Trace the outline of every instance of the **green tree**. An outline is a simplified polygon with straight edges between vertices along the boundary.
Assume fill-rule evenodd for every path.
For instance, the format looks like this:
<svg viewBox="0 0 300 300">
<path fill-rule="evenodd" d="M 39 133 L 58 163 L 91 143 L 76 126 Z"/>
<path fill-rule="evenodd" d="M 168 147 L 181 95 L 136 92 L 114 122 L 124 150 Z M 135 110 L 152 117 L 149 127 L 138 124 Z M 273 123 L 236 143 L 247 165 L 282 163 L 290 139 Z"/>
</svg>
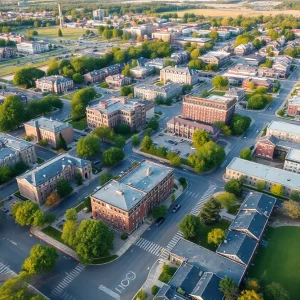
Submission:
<svg viewBox="0 0 300 300">
<path fill-rule="evenodd" d="M 63 35 L 62 31 L 59 27 L 58 32 L 58 37 L 62 37 Z"/>
<path fill-rule="evenodd" d="M 209 35 L 210 37 L 211 38 L 215 41 L 217 41 L 219 37 L 218 32 L 216 30 L 212 30 Z"/>
<path fill-rule="evenodd" d="M 189 240 L 194 239 L 197 235 L 200 229 L 201 225 L 199 217 L 192 215 L 189 214 L 184 217 L 179 225 L 179 227 L 181 231 L 183 234 L 184 238 Z"/>
<path fill-rule="evenodd" d="M 223 292 L 225 299 L 226 300 L 236 300 L 237 296 L 238 296 L 239 290 L 237 285 L 231 278 L 227 277 L 224 278 L 220 280 L 219 287 L 220 291 Z"/>
<path fill-rule="evenodd" d="M 210 198 L 203 206 L 201 210 L 199 215 L 202 222 L 207 225 L 209 224 L 213 224 L 219 221 L 220 217 L 219 212 L 220 214 L 221 207 L 220 203 L 213 198 Z"/>
<path fill-rule="evenodd" d="M 48 66 L 47 73 L 48 76 L 55 75 L 59 75 L 60 70 L 57 58 L 55 58 L 57 57 L 53 58 Z"/>
<path fill-rule="evenodd" d="M 239 197 L 242 195 L 243 189 L 243 182 L 241 180 L 237 179 L 231 179 L 226 183 L 224 188 L 226 192 L 231 193 Z"/>
<path fill-rule="evenodd" d="M 215 244 L 216 246 L 220 245 L 223 241 L 225 237 L 225 231 L 223 229 L 217 228 L 213 228 L 208 234 L 207 240 L 209 244 Z"/>
<path fill-rule="evenodd" d="M 276 184 L 272 186 L 270 190 L 271 193 L 277 196 L 283 196 L 284 194 L 284 190 L 282 185 L 280 184 Z"/>
<path fill-rule="evenodd" d="M 251 122 L 251 118 L 247 116 L 243 116 L 238 114 L 235 114 L 232 119 L 230 125 L 232 132 L 233 135 L 239 135 L 247 131 L 250 126 Z"/>
<path fill-rule="evenodd" d="M 77 153 L 80 157 L 84 157 L 85 158 L 90 157 L 101 151 L 99 150 L 101 150 L 99 141 L 97 137 L 91 135 L 89 136 L 83 137 L 78 140 L 77 147 Z"/>
<path fill-rule="evenodd" d="M 300 199 L 300 193 L 297 191 L 292 191 L 291 194 L 291 198 L 290 196 L 291 200 L 295 201 L 299 201 Z"/>
<path fill-rule="evenodd" d="M 225 77 L 220 76 L 222 75 L 216 75 L 212 80 L 212 85 L 217 88 L 220 89 L 222 89 L 227 88 L 228 84 L 228 79 Z"/>
<path fill-rule="evenodd" d="M 125 138 L 123 136 L 119 135 L 117 135 L 114 140 L 114 143 L 115 147 L 119 148 L 123 148 L 125 146 L 126 142 Z"/>
<path fill-rule="evenodd" d="M 63 227 L 62 234 L 62 240 L 68 245 L 73 248 L 74 248 L 77 243 L 76 242 L 76 237 L 77 225 L 76 221 L 71 220 L 67 220 L 64 225 Z"/>
<path fill-rule="evenodd" d="M 75 84 L 80 84 L 82 83 L 84 78 L 83 77 L 80 73 L 75 73 L 72 77 L 73 80 Z"/>
<path fill-rule="evenodd" d="M 132 93 L 133 93 L 133 87 L 131 86 L 122 86 L 120 91 L 120 95 L 123 96 L 127 96 Z"/>
<path fill-rule="evenodd" d="M 206 143 L 210 141 L 210 137 L 208 132 L 201 129 L 196 129 L 198 130 L 195 130 L 192 136 L 193 145 L 196 149 L 201 147 L 202 146 Z"/>
<path fill-rule="evenodd" d="M 99 85 L 103 88 L 109 88 L 109 84 L 105 81 L 103 82 Z"/>
<path fill-rule="evenodd" d="M 174 152 L 170 152 L 168 153 L 167 154 L 167 158 L 170 162 L 171 165 L 175 167 L 180 167 L 181 163 L 181 157 L 177 154 Z"/>
<path fill-rule="evenodd" d="M 240 158 L 251 161 L 252 159 L 252 152 L 249 148 L 245 148 L 241 150 L 240 153 Z"/>
<path fill-rule="evenodd" d="M 137 146 L 139 145 L 141 141 L 140 140 L 140 136 L 138 134 L 134 134 L 136 135 L 133 135 L 131 139 L 132 143 L 132 145 L 136 147 Z"/>
<path fill-rule="evenodd" d="M 103 173 L 100 177 L 100 184 L 103 185 L 114 177 L 113 176 L 111 173 Z"/>
<path fill-rule="evenodd" d="M 62 178 L 58 180 L 56 184 L 56 188 L 58 195 L 62 198 L 70 194 L 73 190 L 72 186 L 70 184 L 66 179 Z"/>
<path fill-rule="evenodd" d="M 152 215 L 154 219 L 159 219 L 157 218 L 164 217 L 166 215 L 167 211 L 167 206 L 165 205 L 159 205 L 161 206 L 157 206 L 153 208 Z"/>
<path fill-rule="evenodd" d="M 82 185 L 83 181 L 83 177 L 82 177 L 81 173 L 77 172 L 74 174 L 74 179 L 77 185 Z"/>
<path fill-rule="evenodd" d="M 35 212 L 39 210 L 39 208 L 38 204 L 29 200 L 23 203 L 19 204 L 15 204 L 16 206 L 16 210 L 13 206 L 13 216 L 14 216 L 17 223 L 22 226 L 28 225 L 28 226 L 33 224 L 35 216 Z"/>
<path fill-rule="evenodd" d="M 59 255 L 57 253 L 55 248 L 51 246 L 44 246 L 40 244 L 33 246 L 30 251 L 30 256 L 25 260 L 23 265 L 22 266 L 22 270 L 26 272 L 31 275 L 35 275 L 44 272 L 48 272 L 53 270 L 57 259 L 58 259 Z"/>
<path fill-rule="evenodd" d="M 237 204 L 237 200 L 235 195 L 231 193 L 225 192 L 226 193 L 222 193 L 216 196 L 215 199 L 219 202 L 222 207 L 222 208 L 226 208 L 228 209 L 232 206 L 236 205 Z"/>
<path fill-rule="evenodd" d="M 94 130 L 93 134 L 97 136 L 100 140 L 105 141 L 113 141 L 115 137 L 115 134 L 113 129 L 107 126 L 102 126 L 104 127 L 98 127 Z"/>
<path fill-rule="evenodd" d="M 287 291 L 283 288 L 281 284 L 273 282 L 267 285 L 266 286 L 264 290 L 264 295 L 266 300 L 289 300 L 290 298 Z"/>
<path fill-rule="evenodd" d="M 154 296 L 157 294 L 160 289 L 158 286 L 154 285 L 151 287 L 151 294 Z"/>
<path fill-rule="evenodd" d="M 152 128 L 150 129 L 157 130 L 159 128 L 159 124 L 156 118 L 154 117 L 150 119 L 147 125 L 147 128 Z"/>
<path fill-rule="evenodd" d="M 198 59 L 198 58 L 200 55 L 200 50 L 201 49 L 198 48 L 194 49 L 192 52 L 191 50 L 190 56 L 192 60 L 194 59 Z"/>
<path fill-rule="evenodd" d="M 60 132 L 58 137 L 57 144 L 57 149 L 61 149 L 68 150 L 68 148 L 66 142 L 61 133 Z"/>
<path fill-rule="evenodd" d="M 113 147 L 103 152 L 102 158 L 103 160 L 103 164 L 107 166 L 112 165 L 113 165 L 124 159 L 125 156 L 123 151 L 121 149 Z"/>
<path fill-rule="evenodd" d="M 76 221 L 77 219 L 77 213 L 75 208 L 69 208 L 71 209 L 67 209 L 65 215 L 66 220 L 69 221 Z"/>
<path fill-rule="evenodd" d="M 85 88 L 76 92 L 73 96 L 70 104 L 71 108 L 71 117 L 74 118 L 78 118 L 84 116 L 86 111 L 86 107 L 90 101 L 96 97 L 96 92 L 94 88 Z"/>
<path fill-rule="evenodd" d="M 205 67 L 205 63 L 200 59 L 193 59 L 189 62 L 188 66 L 193 69 L 199 70 L 203 70 Z"/>
<path fill-rule="evenodd" d="M 249 290 L 255 290 L 257 293 L 260 289 L 260 285 L 258 280 L 254 278 L 250 278 L 248 279 L 247 280 L 246 285 L 246 289 Z"/>
<path fill-rule="evenodd" d="M 114 55 L 114 62 L 117 63 L 124 63 L 126 60 L 126 51 L 124 50 L 119 50 L 115 52 Z"/>
<path fill-rule="evenodd" d="M 140 289 L 135 298 L 135 300 L 147 300 L 147 294 L 144 290 Z"/>
<path fill-rule="evenodd" d="M 259 191 L 263 191 L 265 188 L 265 182 L 263 181 L 259 181 L 256 183 L 256 187 Z"/>
<path fill-rule="evenodd" d="M 131 69 L 130 65 L 126 65 L 122 72 L 122 75 L 129 77 L 130 75 L 130 67 Z"/>
<path fill-rule="evenodd" d="M 149 150 L 153 144 L 153 142 L 151 138 L 152 137 L 150 137 L 146 135 L 143 139 L 141 146 L 142 150 Z"/>
</svg>

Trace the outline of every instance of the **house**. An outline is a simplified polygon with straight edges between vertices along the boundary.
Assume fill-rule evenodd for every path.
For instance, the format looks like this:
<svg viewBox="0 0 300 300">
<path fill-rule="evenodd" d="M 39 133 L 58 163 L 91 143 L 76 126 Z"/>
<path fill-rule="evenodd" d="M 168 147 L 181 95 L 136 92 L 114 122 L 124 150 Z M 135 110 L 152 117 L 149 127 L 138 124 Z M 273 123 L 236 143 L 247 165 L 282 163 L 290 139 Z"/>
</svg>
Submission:
<svg viewBox="0 0 300 300">
<path fill-rule="evenodd" d="M 246 44 L 241 44 L 236 47 L 235 46 L 234 53 L 234 54 L 240 56 L 244 56 L 250 54 L 252 52 L 254 48 L 252 43 L 250 42 Z"/>
<path fill-rule="evenodd" d="M 244 89 L 240 88 L 232 87 L 230 87 L 226 92 L 224 96 L 230 98 L 234 98 L 237 102 L 241 102 L 245 100 L 245 93 Z"/>
<path fill-rule="evenodd" d="M 117 88 L 121 88 L 122 86 L 131 84 L 132 79 L 123 75 L 117 74 L 118 75 L 113 75 L 106 77 L 105 81 L 112 87 Z"/>
<path fill-rule="evenodd" d="M 261 87 L 263 87 L 267 89 L 267 90 L 271 90 L 271 89 L 273 85 L 273 81 L 267 78 L 253 77 L 248 77 L 250 78 L 245 78 L 242 83 L 242 87 L 246 89 L 252 89 L 251 86 L 253 83 L 254 87 L 254 88 Z"/>
<path fill-rule="evenodd" d="M 154 71 L 154 67 L 152 66 L 137 66 L 131 69 L 130 68 L 130 72 L 131 76 L 132 76 L 137 79 L 143 79 L 151 75 Z"/>
<path fill-rule="evenodd" d="M 11 58 L 15 56 L 16 56 L 16 48 L 8 47 L 2 47 L 4 48 L 0 48 L 0 60 L 3 59 Z"/>
<path fill-rule="evenodd" d="M 195 70 L 187 67 L 176 67 L 169 66 L 164 68 L 160 71 L 160 81 L 164 83 L 164 84 L 168 81 L 170 81 L 176 83 L 188 85 L 194 85 L 198 80 Z"/>
<path fill-rule="evenodd" d="M 296 119 L 299 119 L 300 117 L 300 96 L 293 96 L 288 102 L 288 106 L 287 113 L 292 116 L 295 116 Z"/>
<path fill-rule="evenodd" d="M 102 81 L 105 80 L 106 76 L 106 72 L 104 70 L 100 69 L 101 70 L 95 70 L 83 75 L 85 83 L 87 84 L 92 83 L 97 83 Z"/>
<path fill-rule="evenodd" d="M 41 53 L 49 51 L 49 43 L 44 42 L 40 41 L 35 41 L 33 42 L 22 42 L 18 44 L 17 43 L 17 48 L 18 52 L 26 54 L 34 54 Z"/>
<path fill-rule="evenodd" d="M 198 38 L 182 36 L 176 36 L 175 39 L 176 42 L 182 45 L 183 45 L 188 42 L 189 42 L 193 45 L 194 45 L 198 48 L 204 47 L 204 46 L 208 45 L 214 41 L 210 38 Z"/>
<path fill-rule="evenodd" d="M 300 150 L 291 148 L 288 152 L 285 158 L 284 166 L 284 170 L 287 170 L 296 173 L 300 174 Z"/>
<path fill-rule="evenodd" d="M 66 92 L 73 89 L 74 87 L 74 83 L 72 79 L 58 75 L 54 75 L 52 76 L 47 76 L 36 80 L 36 88 L 40 90 L 41 92 L 60 93 Z"/>
<path fill-rule="evenodd" d="M 296 143 L 300 143 L 300 126 L 298 125 L 277 121 L 273 121 L 267 126 L 267 130 L 266 135 L 269 136 L 273 135 L 274 136 L 280 140 L 287 141 L 295 142 Z"/>
<path fill-rule="evenodd" d="M 222 66 L 227 64 L 230 63 L 230 55 L 231 54 L 222 52 L 216 51 L 209 51 L 209 52 L 199 57 L 204 63 L 209 64 L 215 64 L 219 67 L 223 67 Z"/>
<path fill-rule="evenodd" d="M 251 54 L 247 56 L 244 58 L 246 63 L 249 65 L 256 66 L 258 66 L 266 61 L 266 57 L 261 55 L 257 53 L 253 54 Z"/>
</svg>

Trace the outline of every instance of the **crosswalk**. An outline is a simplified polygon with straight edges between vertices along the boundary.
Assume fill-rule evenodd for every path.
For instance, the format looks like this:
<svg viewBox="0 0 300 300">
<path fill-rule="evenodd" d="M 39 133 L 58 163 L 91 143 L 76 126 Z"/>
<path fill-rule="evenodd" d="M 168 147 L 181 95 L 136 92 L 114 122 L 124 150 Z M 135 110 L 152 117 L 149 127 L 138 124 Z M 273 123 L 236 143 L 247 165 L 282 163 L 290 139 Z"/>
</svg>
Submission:
<svg viewBox="0 0 300 300">
<path fill-rule="evenodd" d="M 187 191 L 186 194 L 188 196 L 191 198 L 198 198 L 199 197 L 199 193 L 194 192 L 190 191 Z"/>
<path fill-rule="evenodd" d="M 163 249 L 163 247 L 159 245 L 147 240 L 143 238 L 140 238 L 135 244 L 135 245 L 144 250 L 148 252 L 153 254 L 154 255 L 159 256 Z"/>
<path fill-rule="evenodd" d="M 178 241 L 180 239 L 184 236 L 183 235 L 180 231 L 178 231 L 171 240 L 166 247 L 160 257 L 163 259 L 168 260 L 169 256 L 170 253 Z"/>
<path fill-rule="evenodd" d="M 200 199 L 191 211 L 190 214 L 197 216 L 199 213 L 204 203 L 206 202 L 208 198 L 210 198 L 213 193 L 215 189 L 215 186 L 213 185 L 211 185 L 205 193 Z"/>
<path fill-rule="evenodd" d="M 79 264 L 69 273 L 67 273 L 67 275 L 51 292 L 52 294 L 56 296 L 60 295 L 65 288 L 77 277 L 81 274 L 80 273 L 86 268 L 83 265 Z M 63 299 L 66 300 L 72 300 L 70 299 Z"/>
<path fill-rule="evenodd" d="M 60 299 L 67 300 L 74 300 L 77 299 L 66 292 L 64 292 L 60 295 Z"/>
<path fill-rule="evenodd" d="M 0 275 L 4 275 L 10 272 L 11 270 L 8 265 L 7 266 L 4 262 L 0 261 Z"/>
</svg>

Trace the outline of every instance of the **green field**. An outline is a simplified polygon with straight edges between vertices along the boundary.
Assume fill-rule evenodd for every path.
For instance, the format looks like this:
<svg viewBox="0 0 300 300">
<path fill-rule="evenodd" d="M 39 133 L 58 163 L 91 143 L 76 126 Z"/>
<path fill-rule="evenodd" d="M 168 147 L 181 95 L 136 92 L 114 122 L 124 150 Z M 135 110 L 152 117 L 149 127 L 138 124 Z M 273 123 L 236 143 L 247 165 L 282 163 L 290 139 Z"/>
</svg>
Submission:
<svg viewBox="0 0 300 300">
<path fill-rule="evenodd" d="M 253 265 L 250 269 L 247 277 L 260 279 L 264 272 L 266 275 L 267 284 L 273 281 L 280 283 L 288 292 L 291 300 L 298 300 L 300 297 L 299 287 L 300 283 L 300 257 L 299 253 L 300 245 L 300 227 L 292 227 L 286 226 L 288 227 L 270 228 L 272 227 L 267 228 L 264 238 L 269 243 L 267 248 L 261 247 L 260 248 L 254 260 Z"/>
<path fill-rule="evenodd" d="M 34 29 L 38 32 L 38 36 L 42 38 L 46 38 L 53 39 L 53 38 L 64 39 L 75 40 L 82 36 L 86 31 L 86 29 L 78 28 L 63 28 L 62 31 L 63 36 L 62 37 L 58 37 L 58 27 L 54 28 L 40 28 Z"/>
</svg>

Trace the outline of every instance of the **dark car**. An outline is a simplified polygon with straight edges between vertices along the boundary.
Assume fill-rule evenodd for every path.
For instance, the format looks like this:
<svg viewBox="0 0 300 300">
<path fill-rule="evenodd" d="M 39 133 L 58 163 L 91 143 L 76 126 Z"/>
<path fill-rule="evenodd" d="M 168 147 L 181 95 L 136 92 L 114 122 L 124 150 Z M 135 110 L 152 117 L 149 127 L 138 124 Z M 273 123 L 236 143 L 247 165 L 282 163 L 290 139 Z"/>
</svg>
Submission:
<svg viewBox="0 0 300 300">
<path fill-rule="evenodd" d="M 248 148 L 251 150 L 255 149 L 254 148 L 254 145 L 252 145 Z"/>
<path fill-rule="evenodd" d="M 181 205 L 179 204 L 175 204 L 177 205 L 174 205 L 172 212 L 175 213 L 181 208 Z"/>
<path fill-rule="evenodd" d="M 161 225 L 164 221 L 165 220 L 164 217 L 161 217 L 157 219 L 155 223 L 155 227 L 156 225 L 157 227 Z"/>
<path fill-rule="evenodd" d="M 95 165 L 100 163 L 100 160 L 96 160 L 92 163 Z"/>
</svg>

